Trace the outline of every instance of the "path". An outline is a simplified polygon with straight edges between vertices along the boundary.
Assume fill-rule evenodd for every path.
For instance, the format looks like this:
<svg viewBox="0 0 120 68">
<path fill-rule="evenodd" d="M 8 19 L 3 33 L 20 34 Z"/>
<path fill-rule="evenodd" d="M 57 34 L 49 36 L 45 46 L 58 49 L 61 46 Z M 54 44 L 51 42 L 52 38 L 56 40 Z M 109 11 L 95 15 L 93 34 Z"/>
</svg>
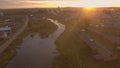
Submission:
<svg viewBox="0 0 120 68">
<path fill-rule="evenodd" d="M 2 45 L 0 47 L 0 54 L 3 53 L 8 46 L 21 34 L 27 26 L 28 22 L 28 17 L 26 17 L 26 20 L 24 25 L 14 34 L 12 38 L 7 41 Z"/>
</svg>

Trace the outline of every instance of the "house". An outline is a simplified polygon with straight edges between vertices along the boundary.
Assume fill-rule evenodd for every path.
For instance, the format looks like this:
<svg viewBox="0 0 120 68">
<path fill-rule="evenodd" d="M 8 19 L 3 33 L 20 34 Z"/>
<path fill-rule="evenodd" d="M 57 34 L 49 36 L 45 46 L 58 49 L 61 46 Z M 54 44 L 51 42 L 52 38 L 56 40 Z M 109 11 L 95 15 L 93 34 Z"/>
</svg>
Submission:
<svg viewBox="0 0 120 68">
<path fill-rule="evenodd" d="M 8 38 L 8 36 L 11 32 L 11 27 L 5 26 L 7 27 L 0 27 L 0 39 Z"/>
</svg>

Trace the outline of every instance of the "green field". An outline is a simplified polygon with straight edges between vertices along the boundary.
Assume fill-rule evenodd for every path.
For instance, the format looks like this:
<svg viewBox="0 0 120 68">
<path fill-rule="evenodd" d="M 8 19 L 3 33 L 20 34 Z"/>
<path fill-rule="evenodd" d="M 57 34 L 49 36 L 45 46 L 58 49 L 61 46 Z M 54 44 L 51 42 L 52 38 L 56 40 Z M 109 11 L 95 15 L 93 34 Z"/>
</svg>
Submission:
<svg viewBox="0 0 120 68">
<path fill-rule="evenodd" d="M 60 53 L 60 55 L 55 57 L 55 58 L 51 67 L 52 68 L 116 68 L 120 67 L 120 59 L 118 58 L 117 60 L 105 62 L 103 61 L 98 61 L 93 58 L 93 57 L 96 52 L 96 51 L 91 50 L 87 45 L 79 36 L 80 35 L 75 32 L 74 31 L 76 27 L 75 24 L 76 21 L 72 21 L 67 24 L 65 22 L 66 28 L 66 29 L 64 33 L 57 39 L 56 44 L 57 48 Z M 94 33 L 90 33 L 92 37 L 93 37 L 99 41 L 103 43 L 107 46 L 109 47 L 114 47 L 113 44 L 110 43 L 109 42 L 107 39 L 105 42 L 105 39 L 99 37 L 99 36 Z M 83 28 L 85 28 L 84 26 Z M 108 45 L 110 44 L 110 46 Z M 71 25 L 73 26 L 70 26 Z"/>
<path fill-rule="evenodd" d="M 111 27 L 94 27 L 94 29 L 106 35 L 112 36 L 115 37 L 120 37 L 120 29 L 119 28 Z"/>
<path fill-rule="evenodd" d="M 36 33 L 40 33 L 40 35 L 42 38 L 46 38 L 47 37 L 57 29 L 57 26 L 54 24 L 50 22 L 52 21 L 46 20 L 42 20 L 37 22 L 32 21 L 34 22 L 30 21 L 30 23 L 28 25 L 28 31 L 31 35 L 32 32 L 32 34 Z"/>
</svg>

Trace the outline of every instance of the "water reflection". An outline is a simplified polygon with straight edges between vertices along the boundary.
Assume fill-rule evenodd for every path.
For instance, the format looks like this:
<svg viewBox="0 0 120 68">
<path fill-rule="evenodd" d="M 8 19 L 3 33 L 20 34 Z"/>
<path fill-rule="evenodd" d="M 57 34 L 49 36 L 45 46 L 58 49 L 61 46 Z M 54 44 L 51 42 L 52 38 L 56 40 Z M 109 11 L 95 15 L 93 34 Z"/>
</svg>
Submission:
<svg viewBox="0 0 120 68">
<path fill-rule="evenodd" d="M 59 54 L 57 51 L 54 43 L 57 38 L 57 36 L 58 38 L 60 34 L 65 30 L 65 26 L 55 21 L 52 22 L 55 24 L 60 24 L 56 26 L 58 26 L 58 29 L 52 34 L 47 38 L 43 39 L 40 38 L 39 34 L 35 34 L 34 37 L 31 37 L 30 35 L 24 38 L 23 42 L 20 47 L 21 48 L 17 49 L 17 53 L 18 52 L 16 56 L 11 60 L 7 66 L 4 67 L 7 68 L 50 68 L 50 66 L 52 62 L 52 61 L 57 54 Z"/>
</svg>

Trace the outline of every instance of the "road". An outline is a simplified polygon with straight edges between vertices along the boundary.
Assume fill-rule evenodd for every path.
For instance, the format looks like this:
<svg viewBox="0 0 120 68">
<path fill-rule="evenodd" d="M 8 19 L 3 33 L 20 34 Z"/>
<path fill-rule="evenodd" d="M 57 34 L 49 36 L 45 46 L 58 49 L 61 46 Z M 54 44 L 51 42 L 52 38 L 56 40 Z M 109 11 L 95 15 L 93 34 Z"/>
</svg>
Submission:
<svg viewBox="0 0 120 68">
<path fill-rule="evenodd" d="M 28 17 L 26 15 L 26 20 L 24 25 L 14 34 L 12 38 L 7 41 L 2 45 L 0 47 L 0 54 L 4 52 L 6 49 L 17 37 L 24 31 L 28 24 Z"/>
<path fill-rule="evenodd" d="M 102 44 L 96 40 L 92 40 L 91 42 L 91 39 L 93 39 L 89 34 L 84 31 L 80 31 L 80 38 L 84 40 L 88 45 L 91 49 L 96 50 L 101 57 L 106 61 L 107 60 L 111 60 L 115 58 L 115 57 L 112 51 L 106 47 L 104 46 L 106 45 Z"/>
</svg>

